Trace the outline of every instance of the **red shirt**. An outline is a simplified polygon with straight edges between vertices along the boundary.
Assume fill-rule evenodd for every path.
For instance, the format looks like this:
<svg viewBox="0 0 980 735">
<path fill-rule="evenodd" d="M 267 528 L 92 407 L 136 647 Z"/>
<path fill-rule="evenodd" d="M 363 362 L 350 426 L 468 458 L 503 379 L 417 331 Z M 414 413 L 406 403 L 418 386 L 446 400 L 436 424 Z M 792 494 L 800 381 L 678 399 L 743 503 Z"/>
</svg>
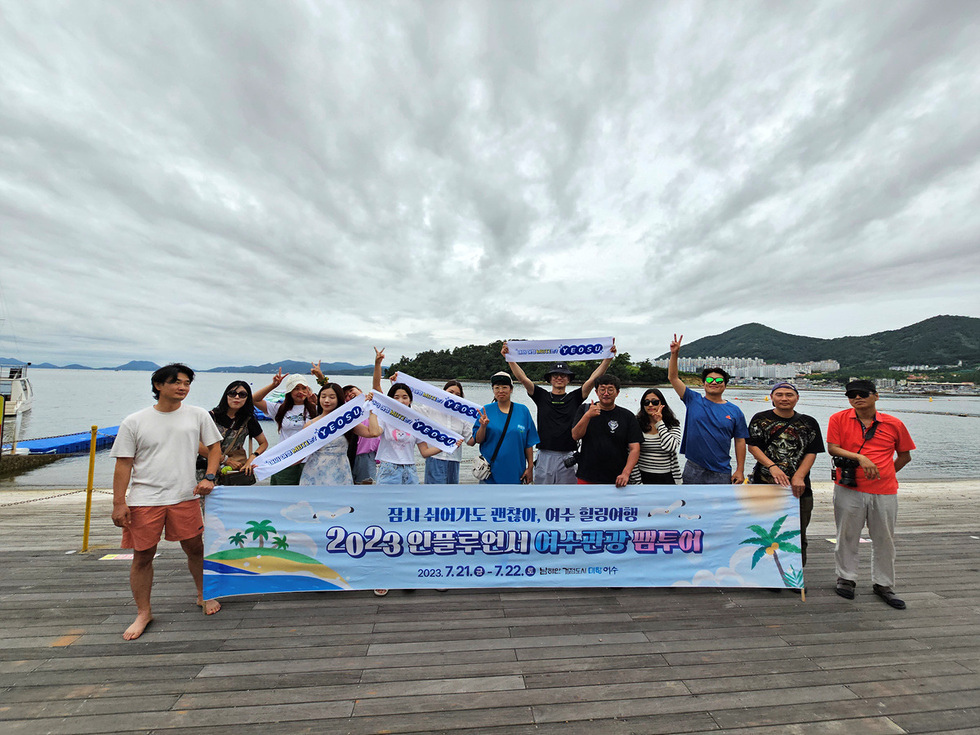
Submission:
<svg viewBox="0 0 980 735">
<path fill-rule="evenodd" d="M 857 491 L 875 494 L 897 494 L 898 484 L 894 463 L 895 453 L 915 450 L 915 446 L 904 424 L 899 420 L 887 414 L 877 413 L 875 419 L 878 423 L 873 437 L 864 442 L 865 428 L 857 417 L 855 409 L 848 409 L 832 415 L 829 420 L 827 442 L 838 445 L 846 451 L 858 452 L 869 459 L 879 468 L 880 479 L 870 480 L 864 477 L 864 471 L 860 468 L 856 469 Z"/>
</svg>

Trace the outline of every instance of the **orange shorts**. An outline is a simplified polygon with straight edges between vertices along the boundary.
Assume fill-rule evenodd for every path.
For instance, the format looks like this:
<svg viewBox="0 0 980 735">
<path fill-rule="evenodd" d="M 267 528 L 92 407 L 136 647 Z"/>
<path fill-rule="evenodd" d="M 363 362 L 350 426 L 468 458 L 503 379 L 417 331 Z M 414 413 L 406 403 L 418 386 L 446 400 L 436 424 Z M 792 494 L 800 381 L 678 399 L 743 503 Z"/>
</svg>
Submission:
<svg viewBox="0 0 980 735">
<path fill-rule="evenodd" d="M 195 498 L 172 505 L 158 506 L 130 506 L 131 524 L 123 529 L 121 548 L 128 548 L 140 551 L 151 549 L 159 543 L 161 534 L 165 529 L 165 539 L 169 541 L 179 541 L 191 539 L 201 535 L 204 531 L 200 500 Z"/>
</svg>

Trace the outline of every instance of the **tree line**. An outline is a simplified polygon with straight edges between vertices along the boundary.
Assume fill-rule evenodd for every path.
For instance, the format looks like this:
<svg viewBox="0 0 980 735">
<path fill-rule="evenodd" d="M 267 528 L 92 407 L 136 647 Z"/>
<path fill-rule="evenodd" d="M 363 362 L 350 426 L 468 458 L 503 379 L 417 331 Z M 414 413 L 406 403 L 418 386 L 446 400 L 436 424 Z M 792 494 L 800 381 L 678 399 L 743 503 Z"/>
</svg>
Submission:
<svg viewBox="0 0 980 735">
<path fill-rule="evenodd" d="M 423 380 L 446 380 L 451 378 L 470 381 L 487 381 L 495 372 L 509 369 L 500 351 L 504 341 L 495 341 L 485 345 L 467 345 L 448 350 L 430 350 L 419 353 L 413 358 L 403 356 L 389 367 L 389 371 L 402 371 Z M 616 376 L 625 384 L 657 385 L 667 383 L 667 370 L 652 364 L 648 358 L 635 364 L 627 352 L 619 352 L 607 371 Z M 584 380 L 598 366 L 598 361 L 567 361 L 578 382 Z M 552 363 L 520 363 L 530 379 L 536 382 L 543 382 L 545 373 L 551 368 Z"/>
</svg>

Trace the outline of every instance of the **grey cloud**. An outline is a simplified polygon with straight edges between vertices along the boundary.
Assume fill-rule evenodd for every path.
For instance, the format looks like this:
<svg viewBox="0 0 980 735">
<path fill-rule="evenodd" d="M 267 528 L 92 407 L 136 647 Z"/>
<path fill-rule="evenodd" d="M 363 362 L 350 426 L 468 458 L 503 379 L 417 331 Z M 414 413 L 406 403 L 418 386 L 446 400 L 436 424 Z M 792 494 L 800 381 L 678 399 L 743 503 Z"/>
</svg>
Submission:
<svg viewBox="0 0 980 735">
<path fill-rule="evenodd" d="M 834 329 L 838 303 L 872 302 L 867 322 L 891 318 L 891 329 L 930 316 L 945 294 L 947 312 L 977 314 L 967 287 L 980 273 L 975 247 L 980 225 L 963 190 L 980 166 L 975 76 L 979 11 L 971 3 L 697 5 L 689 3 L 480 2 L 104 4 L 84 1 L 68 4 L 0 3 L 5 23 L 0 29 L 0 241 L 5 255 L 14 249 L 31 276 L 3 286 L 36 361 L 164 359 L 171 353 L 193 354 L 198 364 L 246 363 L 306 354 L 368 363 L 372 344 L 385 341 L 391 355 L 499 338 L 621 331 L 619 342 L 635 357 L 661 353 L 675 322 L 717 333 L 743 322 L 799 319 L 800 332 Z M 848 257 L 875 261 L 876 283 L 839 266 Z M 928 201 L 943 200 L 942 217 L 929 216 Z M 239 324 L 248 336 L 227 339 Z"/>
</svg>

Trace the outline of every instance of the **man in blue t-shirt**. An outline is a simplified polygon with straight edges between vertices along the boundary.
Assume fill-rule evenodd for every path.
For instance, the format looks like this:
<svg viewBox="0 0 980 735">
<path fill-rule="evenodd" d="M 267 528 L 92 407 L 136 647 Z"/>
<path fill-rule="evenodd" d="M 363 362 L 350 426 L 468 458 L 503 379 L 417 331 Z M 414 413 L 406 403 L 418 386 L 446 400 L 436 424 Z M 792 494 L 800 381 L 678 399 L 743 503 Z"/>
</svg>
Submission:
<svg viewBox="0 0 980 735">
<path fill-rule="evenodd" d="M 679 338 L 675 334 L 670 346 L 668 377 L 675 390 L 684 403 L 686 410 L 681 449 L 686 458 L 683 476 L 683 484 L 741 484 L 744 480 L 744 469 L 746 454 L 746 440 L 749 435 L 744 415 L 738 407 L 722 398 L 729 379 L 728 373 L 720 368 L 706 368 L 701 374 L 705 396 L 701 395 L 687 387 L 680 379 L 678 373 L 678 355 L 683 335 Z M 731 472 L 730 449 L 734 438 L 736 470 Z"/>
</svg>

